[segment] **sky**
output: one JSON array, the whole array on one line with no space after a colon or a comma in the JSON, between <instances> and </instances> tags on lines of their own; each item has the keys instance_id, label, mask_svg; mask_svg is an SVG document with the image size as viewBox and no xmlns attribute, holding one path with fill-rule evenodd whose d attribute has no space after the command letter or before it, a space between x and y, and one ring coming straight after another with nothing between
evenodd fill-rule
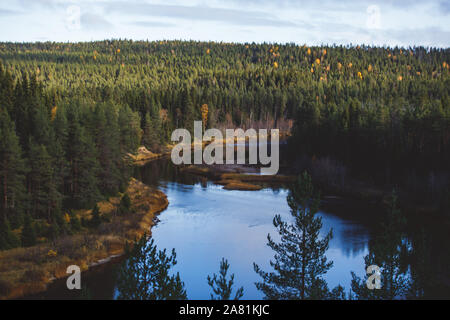
<instances>
[{"instance_id":1,"label":"sky","mask_svg":"<svg viewBox=\"0 0 450 320\"><path fill-rule=\"evenodd\" d=\"M70 42L112 39L155 40L172 40L176 39L189 40L235 42L270 42L315 45L327 44L332 45L363 44L381 46L401 46L405 47L417 45L448 48L450 43L450 0L377 0L314 0L194 0L190 1L172 0L158 1L140 0L0 0L0 42L24 42L45 41Z\"/></svg>"}]
</instances>

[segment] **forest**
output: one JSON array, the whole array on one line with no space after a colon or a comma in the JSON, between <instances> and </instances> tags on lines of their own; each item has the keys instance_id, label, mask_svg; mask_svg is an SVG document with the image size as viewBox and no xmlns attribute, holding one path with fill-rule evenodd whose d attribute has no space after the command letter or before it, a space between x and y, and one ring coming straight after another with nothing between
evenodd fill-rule
<instances>
[{"instance_id":1,"label":"forest","mask_svg":"<svg viewBox=\"0 0 450 320\"><path fill-rule=\"evenodd\" d=\"M125 153L134 153L141 144L157 154L169 142L171 132L177 128L193 129L193 120L206 119L205 128L278 128L291 134L289 142L293 167L300 172L307 166L322 164L333 179L330 183L340 187L355 179L387 189L398 186L399 194L420 204L432 204L440 213L448 216L450 192L450 73L449 68L450 50L423 47L397 48L361 46L329 46L311 47L292 44L252 43L242 44L184 41L157 41L108 40L97 42L73 43L0 43L0 249L34 245L40 239L50 239L78 230L81 222L64 218L72 209L91 208L98 201L123 190L132 172L123 159Z\"/></svg>"}]
</instances>

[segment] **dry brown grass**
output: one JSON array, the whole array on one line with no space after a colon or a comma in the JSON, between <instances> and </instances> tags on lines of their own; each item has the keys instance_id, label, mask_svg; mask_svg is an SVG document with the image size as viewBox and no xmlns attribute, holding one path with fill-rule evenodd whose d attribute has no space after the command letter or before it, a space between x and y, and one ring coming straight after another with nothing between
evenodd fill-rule
<instances>
[{"instance_id":1,"label":"dry brown grass","mask_svg":"<svg viewBox=\"0 0 450 320\"><path fill-rule=\"evenodd\" d=\"M139 147L137 153L135 154L128 153L126 157L127 158L132 161L134 165L140 166L144 165L150 161L157 159L170 152L172 146L166 145L168 146L162 147L163 151L160 153L154 153L149 150L144 146Z\"/></svg>"},{"instance_id":2,"label":"dry brown grass","mask_svg":"<svg viewBox=\"0 0 450 320\"><path fill-rule=\"evenodd\" d=\"M262 182L271 183L290 183L295 181L297 177L293 176L279 175L253 175L234 173L225 173L221 175L222 179L228 179L241 181L248 182L259 182L264 183Z\"/></svg>"},{"instance_id":3,"label":"dry brown grass","mask_svg":"<svg viewBox=\"0 0 450 320\"><path fill-rule=\"evenodd\" d=\"M54 279L66 277L66 270L68 266L73 264L77 265L83 270L87 270L89 266L109 257L123 254L126 242L131 242L150 232L155 216L166 208L168 204L167 196L162 192L149 187L135 179L131 179L127 191L132 203L132 213L121 216L113 215L110 222L101 224L97 230L85 230L81 233L70 236L61 237L52 243L46 243L27 248L17 248L0 252L0 299L16 298L37 293L46 289L46 285ZM114 214L120 201L119 196L98 203L101 215ZM90 218L91 210L80 210L75 213L80 217Z\"/></svg>"},{"instance_id":4,"label":"dry brown grass","mask_svg":"<svg viewBox=\"0 0 450 320\"><path fill-rule=\"evenodd\" d=\"M224 180L229 182L224 185L224 189L231 190L243 190L254 191L261 190L262 188L262 186L246 183L241 181L233 180Z\"/></svg>"},{"instance_id":5,"label":"dry brown grass","mask_svg":"<svg viewBox=\"0 0 450 320\"><path fill-rule=\"evenodd\" d=\"M224 189L231 190L248 190L253 191L262 189L262 186L247 183L237 180L227 179L223 179L225 180L220 180L214 183L216 183L224 186Z\"/></svg>"}]
</instances>

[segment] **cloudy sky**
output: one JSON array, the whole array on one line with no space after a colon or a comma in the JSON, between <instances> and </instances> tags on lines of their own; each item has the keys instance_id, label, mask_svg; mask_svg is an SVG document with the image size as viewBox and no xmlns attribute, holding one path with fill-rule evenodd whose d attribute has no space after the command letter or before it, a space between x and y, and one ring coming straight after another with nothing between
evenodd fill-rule
<instances>
[{"instance_id":1,"label":"cloudy sky","mask_svg":"<svg viewBox=\"0 0 450 320\"><path fill-rule=\"evenodd\" d=\"M159 1L141 0L0 0L0 41L22 42L27 41L85 41L118 38L142 40L184 39L235 42L275 42L282 43L291 42L310 45L321 44L355 44L412 46L416 45L450 47L450 0L434 0L430 1L416 0L324 0L320 1L304 0L194 0L190 1L172 0Z\"/></svg>"}]
</instances>

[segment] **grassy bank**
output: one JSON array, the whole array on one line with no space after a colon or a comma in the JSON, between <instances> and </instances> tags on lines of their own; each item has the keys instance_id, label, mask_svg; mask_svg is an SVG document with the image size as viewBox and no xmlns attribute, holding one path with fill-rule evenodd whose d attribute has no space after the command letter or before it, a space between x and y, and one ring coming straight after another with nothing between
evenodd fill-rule
<instances>
[{"instance_id":1,"label":"grassy bank","mask_svg":"<svg viewBox=\"0 0 450 320\"><path fill-rule=\"evenodd\" d=\"M226 190L260 190L267 184L291 183L295 181L296 177L294 176L278 175L269 175L247 174L243 172L248 171L252 173L256 173L260 170L254 168L237 165L213 165L209 166L203 165L190 165L181 169L185 172L206 177L212 180L217 184L223 185Z\"/></svg>"},{"instance_id":2,"label":"grassy bank","mask_svg":"<svg viewBox=\"0 0 450 320\"><path fill-rule=\"evenodd\" d=\"M148 186L137 180L132 178L126 191L131 200L131 207L128 213L118 214L118 208L120 201L120 197L113 197L105 201L99 202L100 216L103 222L95 229L84 228L79 233L58 238L54 241L26 248L17 248L0 252L0 299L12 299L41 292L46 290L47 284L54 280L66 277L66 270L69 265L78 265L83 271L91 267L108 261L110 257L115 257L123 254L127 242L132 242L141 237L144 233L148 233L153 225L156 215L168 206L168 200L164 193ZM77 217L87 219L91 218L91 210L80 210L75 213Z\"/></svg>"}]
</instances>

